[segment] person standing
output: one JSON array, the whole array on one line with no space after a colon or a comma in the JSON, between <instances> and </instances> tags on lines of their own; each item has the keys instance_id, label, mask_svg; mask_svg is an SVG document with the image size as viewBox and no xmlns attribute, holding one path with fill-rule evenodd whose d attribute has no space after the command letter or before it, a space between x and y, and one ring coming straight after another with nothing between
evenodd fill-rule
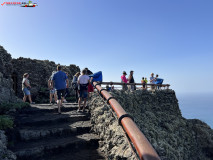
<instances>
[{"instance_id":1,"label":"person standing","mask_svg":"<svg viewBox=\"0 0 213 160\"><path fill-rule=\"evenodd\" d=\"M145 89L146 89L146 82L144 77L143 76L141 82L142 84L142 88Z\"/></svg>"},{"instance_id":2,"label":"person standing","mask_svg":"<svg viewBox=\"0 0 213 160\"><path fill-rule=\"evenodd\" d=\"M28 77L29 79L29 75L30 74L26 73L23 75L22 86L22 90L24 94L23 101L24 103L26 100L28 96L28 98L30 103L33 104L35 103L33 101L32 103L31 95L30 91L31 87L30 83Z\"/></svg>"},{"instance_id":3,"label":"person standing","mask_svg":"<svg viewBox=\"0 0 213 160\"><path fill-rule=\"evenodd\" d=\"M52 85L54 80L54 84L57 92L58 104L58 113L61 114L61 108L63 100L64 95L65 97L66 88L68 88L68 79L66 74L62 71L61 72L62 67L61 66L57 66L57 71L53 76L52 81Z\"/></svg>"},{"instance_id":4,"label":"person standing","mask_svg":"<svg viewBox=\"0 0 213 160\"><path fill-rule=\"evenodd\" d=\"M50 104L54 104L52 101L52 97L54 96L55 103L57 103L57 97L56 90L53 86L55 85L51 84L51 81L53 77L56 72L57 71L53 71L51 76L50 77L48 81L48 85L50 92Z\"/></svg>"},{"instance_id":5,"label":"person standing","mask_svg":"<svg viewBox=\"0 0 213 160\"><path fill-rule=\"evenodd\" d=\"M83 112L84 112L86 105L86 103L88 95L88 85L90 82L90 78L87 74L87 70L85 69L83 70L82 71L82 76L81 74L78 78L79 90L79 99L78 103L79 107L77 111L78 113L81 109L81 102L83 98L84 101L83 108Z\"/></svg>"},{"instance_id":6,"label":"person standing","mask_svg":"<svg viewBox=\"0 0 213 160\"><path fill-rule=\"evenodd\" d=\"M134 71L130 71L130 74L128 78L129 83L135 83L134 79L133 74ZM129 90L136 90L136 88L134 84L130 84L132 85L129 85Z\"/></svg>"},{"instance_id":7,"label":"person standing","mask_svg":"<svg viewBox=\"0 0 213 160\"><path fill-rule=\"evenodd\" d=\"M78 77L80 76L80 72L77 72L74 76L72 82L72 87L75 91L76 103L78 103L78 98L79 100L78 95L78 85L77 80L78 82Z\"/></svg>"},{"instance_id":8,"label":"person standing","mask_svg":"<svg viewBox=\"0 0 213 160\"><path fill-rule=\"evenodd\" d=\"M154 75L154 73L151 73L150 82L151 84L155 84L155 80L156 82ZM151 90L154 90L155 89L155 85L151 85Z\"/></svg>"},{"instance_id":9,"label":"person standing","mask_svg":"<svg viewBox=\"0 0 213 160\"><path fill-rule=\"evenodd\" d=\"M127 90L127 85L126 84L128 81L128 79L126 79L126 75L127 75L125 71L123 71L123 75L121 77L121 83L123 83L122 88L122 90Z\"/></svg>"},{"instance_id":10,"label":"person standing","mask_svg":"<svg viewBox=\"0 0 213 160\"><path fill-rule=\"evenodd\" d=\"M63 103L67 103L67 100L65 98L69 96L70 94L69 90L68 85L67 85L64 98L63 99ZM66 76L68 77L69 76L68 72L65 72Z\"/></svg>"}]
</instances>

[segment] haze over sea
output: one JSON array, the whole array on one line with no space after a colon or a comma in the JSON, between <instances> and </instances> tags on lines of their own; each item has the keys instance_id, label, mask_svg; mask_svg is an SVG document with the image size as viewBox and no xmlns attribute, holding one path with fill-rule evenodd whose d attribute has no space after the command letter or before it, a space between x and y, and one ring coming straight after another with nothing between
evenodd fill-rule
<instances>
[{"instance_id":1,"label":"haze over sea","mask_svg":"<svg viewBox=\"0 0 213 160\"><path fill-rule=\"evenodd\" d=\"M179 102L179 106L181 110L182 114L183 117L189 119L199 119L206 123L212 128L213 128L213 93L182 93L180 94L176 92L176 95Z\"/></svg>"}]
</instances>

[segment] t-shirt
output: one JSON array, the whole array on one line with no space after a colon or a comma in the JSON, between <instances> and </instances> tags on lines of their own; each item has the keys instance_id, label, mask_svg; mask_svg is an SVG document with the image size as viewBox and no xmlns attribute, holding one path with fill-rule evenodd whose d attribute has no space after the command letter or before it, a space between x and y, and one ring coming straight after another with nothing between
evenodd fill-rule
<instances>
[{"instance_id":1,"label":"t-shirt","mask_svg":"<svg viewBox=\"0 0 213 160\"><path fill-rule=\"evenodd\" d=\"M90 79L91 78L87 75L80 75L78 78L79 83L82 84L87 84Z\"/></svg>"},{"instance_id":2,"label":"t-shirt","mask_svg":"<svg viewBox=\"0 0 213 160\"><path fill-rule=\"evenodd\" d=\"M23 78L22 83L22 89L26 88L25 81L27 81L27 82L30 86L30 83L28 79L27 78Z\"/></svg>"},{"instance_id":3,"label":"t-shirt","mask_svg":"<svg viewBox=\"0 0 213 160\"><path fill-rule=\"evenodd\" d=\"M53 76L53 79L51 79L55 82L54 83L56 90L66 89L66 80L68 79L66 74L62 71L60 71L56 72Z\"/></svg>"},{"instance_id":4,"label":"t-shirt","mask_svg":"<svg viewBox=\"0 0 213 160\"><path fill-rule=\"evenodd\" d=\"M127 83L127 80L124 74L123 76L122 74L121 78L122 82Z\"/></svg>"},{"instance_id":5,"label":"t-shirt","mask_svg":"<svg viewBox=\"0 0 213 160\"><path fill-rule=\"evenodd\" d=\"M75 76L74 75L72 83L77 83L78 78L79 77Z\"/></svg>"},{"instance_id":6,"label":"t-shirt","mask_svg":"<svg viewBox=\"0 0 213 160\"><path fill-rule=\"evenodd\" d=\"M150 83L155 84L155 77L150 77ZM151 81L152 80L154 81Z\"/></svg>"}]
</instances>

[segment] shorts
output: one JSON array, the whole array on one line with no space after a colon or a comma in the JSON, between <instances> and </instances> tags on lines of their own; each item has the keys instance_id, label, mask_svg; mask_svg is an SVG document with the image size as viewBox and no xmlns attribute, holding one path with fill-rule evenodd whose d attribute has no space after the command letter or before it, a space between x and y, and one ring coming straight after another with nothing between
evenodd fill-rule
<instances>
[{"instance_id":1,"label":"shorts","mask_svg":"<svg viewBox=\"0 0 213 160\"><path fill-rule=\"evenodd\" d=\"M56 93L56 89L54 88L52 89L50 89L50 94L55 94Z\"/></svg>"},{"instance_id":2,"label":"shorts","mask_svg":"<svg viewBox=\"0 0 213 160\"><path fill-rule=\"evenodd\" d=\"M79 97L82 98L87 98L88 94L88 91L86 90L80 90L79 93Z\"/></svg>"},{"instance_id":3,"label":"shorts","mask_svg":"<svg viewBox=\"0 0 213 160\"><path fill-rule=\"evenodd\" d=\"M57 94L58 100L61 100L61 97L65 97L66 89L59 89L61 90L57 90Z\"/></svg>"},{"instance_id":4,"label":"shorts","mask_svg":"<svg viewBox=\"0 0 213 160\"><path fill-rule=\"evenodd\" d=\"M24 88L23 91L24 95L26 96L30 95L30 90L26 88Z\"/></svg>"}]
</instances>

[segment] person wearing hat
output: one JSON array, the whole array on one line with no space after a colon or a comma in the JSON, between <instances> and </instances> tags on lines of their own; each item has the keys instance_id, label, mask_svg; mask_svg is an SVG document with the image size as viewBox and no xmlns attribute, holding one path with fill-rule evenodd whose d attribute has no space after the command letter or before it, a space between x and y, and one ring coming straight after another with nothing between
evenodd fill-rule
<instances>
[{"instance_id":1,"label":"person wearing hat","mask_svg":"<svg viewBox=\"0 0 213 160\"><path fill-rule=\"evenodd\" d=\"M130 71L130 74L128 78L129 83L135 83L134 79L133 74L134 71ZM135 90L136 88L134 84L128 86L129 90Z\"/></svg>"},{"instance_id":2,"label":"person wearing hat","mask_svg":"<svg viewBox=\"0 0 213 160\"><path fill-rule=\"evenodd\" d=\"M127 85L126 84L128 81L128 79L126 79L126 75L127 75L125 71L123 71L123 75L121 77L121 83L125 83L122 85L122 89L125 90L127 90Z\"/></svg>"}]
</instances>

